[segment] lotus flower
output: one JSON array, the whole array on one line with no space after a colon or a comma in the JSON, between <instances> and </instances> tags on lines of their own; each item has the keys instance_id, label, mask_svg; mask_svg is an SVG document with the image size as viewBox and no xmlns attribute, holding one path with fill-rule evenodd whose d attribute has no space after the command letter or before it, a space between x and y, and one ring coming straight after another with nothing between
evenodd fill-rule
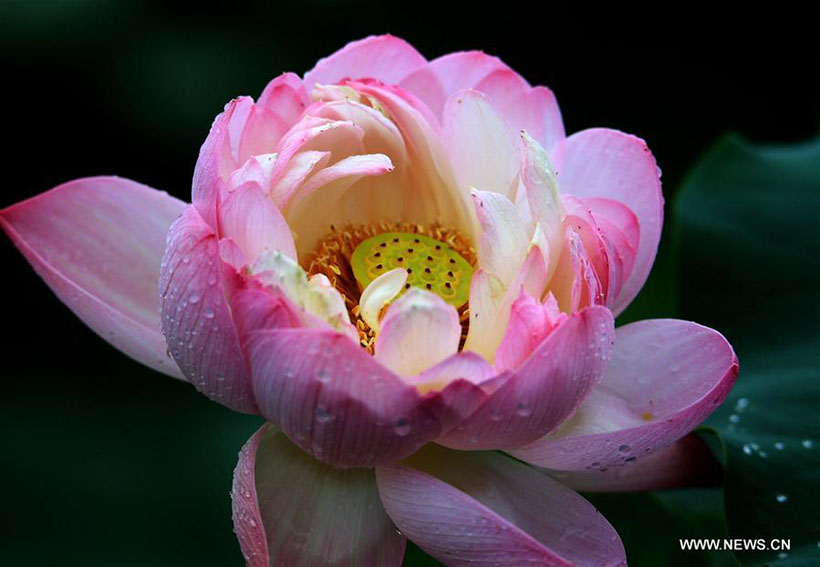
<instances>
[{"instance_id":1,"label":"lotus flower","mask_svg":"<svg viewBox=\"0 0 820 567\"><path fill-rule=\"evenodd\" d=\"M718 332L684 320L649 320L614 328L614 319L640 291L653 263L662 227L661 173L643 140L615 130L591 128L566 137L553 92L532 86L498 59L479 52L452 53L429 62L407 43L389 35L353 42L301 77L288 73L275 78L257 99L238 97L216 118L199 155L193 178L192 205L124 178L100 177L76 180L0 212L2 227L50 287L89 326L125 353L159 371L187 381L202 393L234 410L261 415L268 421L241 450L233 485L234 526L248 565L400 565L407 537L447 565L622 565L627 561L617 533L595 509L569 487L613 490L653 488L685 480L692 464L690 432L726 397L739 369L732 348Z\"/></svg>"}]
</instances>

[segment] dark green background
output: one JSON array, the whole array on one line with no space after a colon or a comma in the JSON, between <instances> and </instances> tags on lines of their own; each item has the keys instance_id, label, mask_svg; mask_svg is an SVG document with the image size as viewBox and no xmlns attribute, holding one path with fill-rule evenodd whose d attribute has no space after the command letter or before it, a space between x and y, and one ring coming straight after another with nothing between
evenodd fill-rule
<instances>
[{"instance_id":1,"label":"dark green background","mask_svg":"<svg viewBox=\"0 0 820 567\"><path fill-rule=\"evenodd\" d=\"M754 35L719 46L706 46L700 37L662 39L663 30L648 37L642 29L590 28L578 21L533 21L499 5L474 4L468 9L415 5L412 10L367 3L309 1L287 7L259 1L172 9L165 2L40 1L0 2L0 68L4 143L2 207L76 177L112 173L136 179L187 200L196 154L212 120L227 100L239 94L258 95L268 80L285 70L300 72L351 39L387 31L406 38L430 58L457 49L478 48L500 56L533 83L549 85L557 94L569 132L592 126L611 126L645 137L664 171L664 193L671 203L696 159L727 130L738 131L751 140L789 142L816 136L820 106L820 62L799 46L765 43ZM1 240L3 319L0 480L3 487L0 565L237 565L242 561L231 530L228 487L237 451L261 420L236 414L206 400L186 385L144 369L106 345L62 307L7 241ZM661 254L649 284L622 320L673 315L689 316L726 332L740 350L742 369L738 392L713 420L716 450L726 451L728 524L733 534L770 530L776 536L805 538L818 525L806 504L816 497L818 460L742 461L738 452L749 439L783 439L792 444L820 431L808 415L817 412L817 362L810 307L818 305L816 190L812 193L812 165L777 156L770 163L725 141L718 160L693 173L667 227ZM657 495L599 496L593 500L622 533L632 565L732 565L732 558L679 553L677 537L722 537L726 529L722 489ZM785 516L771 515L762 503L776 479L799 485ZM727 417L743 391L756 402L748 414L762 416L744 431L726 431ZM776 174L747 210L745 186L774 170ZM758 163L741 176L724 172L727 163ZM747 227L773 226L762 233ZM424 563L417 549L408 554Z\"/></svg>"}]
</instances>

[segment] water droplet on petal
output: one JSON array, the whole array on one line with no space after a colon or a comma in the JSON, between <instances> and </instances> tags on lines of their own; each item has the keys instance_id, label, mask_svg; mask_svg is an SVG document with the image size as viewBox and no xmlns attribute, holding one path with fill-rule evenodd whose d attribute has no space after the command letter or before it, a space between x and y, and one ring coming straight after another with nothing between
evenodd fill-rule
<instances>
[{"instance_id":1,"label":"water droplet on petal","mask_svg":"<svg viewBox=\"0 0 820 567\"><path fill-rule=\"evenodd\" d=\"M203 313L203 314L206 319L212 319L215 317L215 313L211 307L206 307Z\"/></svg>"},{"instance_id":2,"label":"water droplet on petal","mask_svg":"<svg viewBox=\"0 0 820 567\"><path fill-rule=\"evenodd\" d=\"M631 452L631 447L625 444L618 447L618 451L623 454L627 454L627 453Z\"/></svg>"},{"instance_id":3,"label":"water droplet on petal","mask_svg":"<svg viewBox=\"0 0 820 567\"><path fill-rule=\"evenodd\" d=\"M532 410L530 406L524 402L521 402L517 404L516 412L517 416L526 417L531 416Z\"/></svg>"},{"instance_id":4,"label":"water droplet on petal","mask_svg":"<svg viewBox=\"0 0 820 567\"><path fill-rule=\"evenodd\" d=\"M395 431L396 435L401 436L405 436L409 434L411 430L410 422L405 418L399 418L395 424Z\"/></svg>"},{"instance_id":5,"label":"water droplet on petal","mask_svg":"<svg viewBox=\"0 0 820 567\"><path fill-rule=\"evenodd\" d=\"M315 413L316 418L317 422L322 423L327 423L333 420L333 416L329 413L325 407L321 406L317 406Z\"/></svg>"}]
</instances>

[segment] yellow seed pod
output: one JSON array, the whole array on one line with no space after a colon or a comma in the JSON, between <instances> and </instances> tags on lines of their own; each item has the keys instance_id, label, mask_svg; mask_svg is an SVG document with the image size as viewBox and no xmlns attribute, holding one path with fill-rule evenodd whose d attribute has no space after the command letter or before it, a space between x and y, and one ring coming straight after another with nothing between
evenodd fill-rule
<instances>
[{"instance_id":1,"label":"yellow seed pod","mask_svg":"<svg viewBox=\"0 0 820 567\"><path fill-rule=\"evenodd\" d=\"M470 282L474 271L471 265L456 251L448 244L423 235L410 233L389 232L380 234L361 242L352 254L351 263L354 275L362 291L379 276L395 268L404 268L408 271L407 287L414 286L437 294L448 303L458 308L468 302Z\"/></svg>"}]
</instances>

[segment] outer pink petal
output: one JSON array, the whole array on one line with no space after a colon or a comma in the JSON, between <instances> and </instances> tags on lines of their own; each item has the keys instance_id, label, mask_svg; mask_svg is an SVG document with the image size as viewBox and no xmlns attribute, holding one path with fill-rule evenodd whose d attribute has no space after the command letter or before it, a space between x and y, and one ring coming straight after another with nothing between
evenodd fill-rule
<instances>
[{"instance_id":1,"label":"outer pink petal","mask_svg":"<svg viewBox=\"0 0 820 567\"><path fill-rule=\"evenodd\" d=\"M720 479L721 467L704 441L695 434L690 434L671 445L620 466L613 467L603 471L550 471L551 476L576 490L587 492L618 492L663 490L691 486L704 486L714 484Z\"/></svg>"},{"instance_id":2,"label":"outer pink petal","mask_svg":"<svg viewBox=\"0 0 820 567\"><path fill-rule=\"evenodd\" d=\"M229 267L223 268L217 237L192 206L188 206L182 217L172 225L168 238L168 246L163 261L160 281L162 328L167 340L169 351L190 382L210 398L240 412L257 413L247 370L225 294L225 284L234 270Z\"/></svg>"},{"instance_id":3,"label":"outer pink petal","mask_svg":"<svg viewBox=\"0 0 820 567\"><path fill-rule=\"evenodd\" d=\"M363 78L373 78L388 84L396 84L415 70L424 66L427 60L411 46L403 40L390 35L373 36L350 43L340 50L326 58L320 60L313 69L305 74L304 83L309 91L316 84L334 84L346 78L356 79Z\"/></svg>"},{"instance_id":4,"label":"outer pink petal","mask_svg":"<svg viewBox=\"0 0 820 567\"><path fill-rule=\"evenodd\" d=\"M525 130L545 148L549 150L566 137L560 111L555 96L551 90L542 86L530 87L522 77L510 69L499 69L486 77L474 88L487 96L495 108L499 111L514 130Z\"/></svg>"},{"instance_id":5,"label":"outer pink petal","mask_svg":"<svg viewBox=\"0 0 820 567\"><path fill-rule=\"evenodd\" d=\"M37 272L61 300L90 327L113 345L138 361L159 371L178 378L182 377L178 367L167 357L165 341L160 330L157 283L167 230L173 220L182 213L185 204L167 194L129 180L113 177L95 177L76 180L59 186L50 191L0 211L0 225Z\"/></svg>"},{"instance_id":6,"label":"outer pink petal","mask_svg":"<svg viewBox=\"0 0 820 567\"><path fill-rule=\"evenodd\" d=\"M479 51L470 51L452 53L435 59L425 66L413 72L401 81L400 86L408 90L423 100L436 116L441 116L446 100L458 90L474 88L486 77L496 71L510 69L501 60L496 57L485 54Z\"/></svg>"},{"instance_id":7,"label":"outer pink petal","mask_svg":"<svg viewBox=\"0 0 820 567\"><path fill-rule=\"evenodd\" d=\"M730 344L717 331L689 322L668 319L640 321L617 329L614 351L603 380L575 415L554 434L511 452L515 456L538 465L561 470L595 469L622 463L668 445L685 435L705 419L725 397L731 388L738 373L738 362Z\"/></svg>"},{"instance_id":8,"label":"outer pink petal","mask_svg":"<svg viewBox=\"0 0 820 567\"><path fill-rule=\"evenodd\" d=\"M366 466L395 461L410 454L442 432L445 393L437 392L422 396L417 389L389 371L347 336L329 330L309 329L276 329L252 332L246 340L256 398L262 414L291 438L295 443L318 459L340 466Z\"/></svg>"},{"instance_id":9,"label":"outer pink petal","mask_svg":"<svg viewBox=\"0 0 820 567\"><path fill-rule=\"evenodd\" d=\"M559 169L562 192L582 197L603 197L619 201L631 209L638 218L640 227L640 240L634 267L612 308L617 316L637 294L648 276L657 250L663 219L663 198L661 190L660 173L653 156L642 139L617 131L605 129L589 129L574 134L561 143L555 153L560 156Z\"/></svg>"},{"instance_id":10,"label":"outer pink petal","mask_svg":"<svg viewBox=\"0 0 820 567\"><path fill-rule=\"evenodd\" d=\"M499 454L473 452L467 453L429 447L403 465L379 467L376 472L381 499L388 514L404 534L429 554L450 566L586 566L626 566L625 552L616 532L594 507L573 491L534 469Z\"/></svg>"},{"instance_id":11,"label":"outer pink petal","mask_svg":"<svg viewBox=\"0 0 820 567\"><path fill-rule=\"evenodd\" d=\"M316 461L293 445L279 432L266 425L255 433L241 451L235 472L232 493L234 526L248 567L300 567L305 565L340 566L400 566L403 558L406 539L398 533L380 503L374 472L366 469L341 470Z\"/></svg>"},{"instance_id":12,"label":"outer pink petal","mask_svg":"<svg viewBox=\"0 0 820 567\"><path fill-rule=\"evenodd\" d=\"M602 377L610 351L614 336L612 315L608 309L598 306L593 306L572 315L549 335L516 372L505 372L496 379L499 385L482 406L464 422L436 442L456 449L500 449L517 447L531 442L552 430L574 413Z\"/></svg>"},{"instance_id":13,"label":"outer pink petal","mask_svg":"<svg viewBox=\"0 0 820 567\"><path fill-rule=\"evenodd\" d=\"M219 208L220 230L222 236L233 240L247 256L249 262L253 262L261 254L266 251L279 251L296 260L296 253L293 236L283 216L257 183L249 181L231 192Z\"/></svg>"},{"instance_id":14,"label":"outer pink petal","mask_svg":"<svg viewBox=\"0 0 820 567\"><path fill-rule=\"evenodd\" d=\"M252 98L242 97L232 101L225 106L225 111L216 117L211 127L209 134L201 148L194 172L192 191L192 201L203 220L213 229L217 230L217 208L220 195L230 173L240 165L237 158L241 134L253 105Z\"/></svg>"}]
</instances>

